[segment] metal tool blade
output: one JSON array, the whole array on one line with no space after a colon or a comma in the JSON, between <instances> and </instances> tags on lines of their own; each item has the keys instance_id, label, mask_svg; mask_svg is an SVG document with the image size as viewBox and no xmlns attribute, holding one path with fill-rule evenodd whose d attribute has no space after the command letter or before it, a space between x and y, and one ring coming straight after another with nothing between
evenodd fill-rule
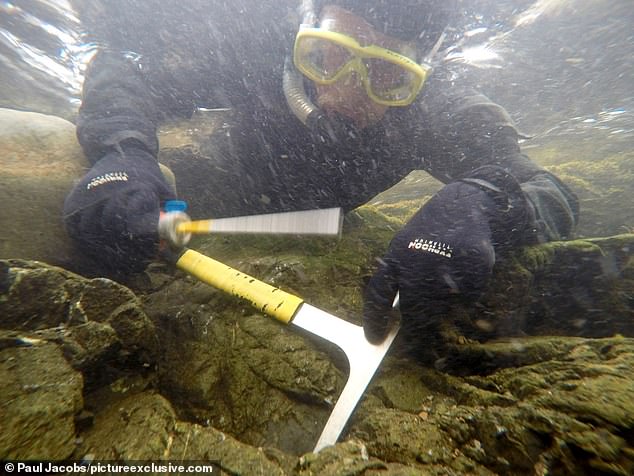
<instances>
[{"instance_id":1,"label":"metal tool blade","mask_svg":"<svg viewBox=\"0 0 634 476\"><path fill-rule=\"evenodd\" d=\"M393 326L384 341L379 344L372 344L366 340L362 327L351 323L304 303L297 312L290 324L297 326L323 338L335 344L343 350L349 362L349 374L347 382L327 422L315 447L314 452L335 444L368 385L390 347L399 330L398 323Z\"/></svg>"},{"instance_id":2,"label":"metal tool blade","mask_svg":"<svg viewBox=\"0 0 634 476\"><path fill-rule=\"evenodd\" d=\"M178 231L182 233L248 233L316 235L335 236L341 233L343 214L341 208L330 208L302 211L276 213L194 221L187 223L179 224Z\"/></svg>"}]
</instances>

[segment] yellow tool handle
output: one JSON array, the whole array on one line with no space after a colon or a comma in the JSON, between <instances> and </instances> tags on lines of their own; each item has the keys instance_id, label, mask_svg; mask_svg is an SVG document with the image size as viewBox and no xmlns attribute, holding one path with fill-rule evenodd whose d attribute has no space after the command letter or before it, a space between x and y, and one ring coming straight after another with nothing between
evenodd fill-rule
<instances>
[{"instance_id":1,"label":"yellow tool handle","mask_svg":"<svg viewBox=\"0 0 634 476\"><path fill-rule=\"evenodd\" d=\"M248 300L254 307L286 324L290 323L303 301L302 299L256 279L224 264L193 250L187 249L178 260L176 266L204 282L212 286L235 296Z\"/></svg>"},{"instance_id":2,"label":"yellow tool handle","mask_svg":"<svg viewBox=\"0 0 634 476\"><path fill-rule=\"evenodd\" d=\"M192 221L180 223L176 226L177 233L205 234L210 233L212 225L212 220L198 220L196 221Z\"/></svg>"}]
</instances>

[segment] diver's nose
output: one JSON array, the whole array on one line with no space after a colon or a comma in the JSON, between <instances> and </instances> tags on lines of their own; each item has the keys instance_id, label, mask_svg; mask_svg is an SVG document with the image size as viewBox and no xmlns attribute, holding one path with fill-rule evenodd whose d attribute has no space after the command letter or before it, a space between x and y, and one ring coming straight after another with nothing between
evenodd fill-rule
<instances>
[{"instance_id":1,"label":"diver's nose","mask_svg":"<svg viewBox=\"0 0 634 476\"><path fill-rule=\"evenodd\" d=\"M361 76L355 71L351 71L336 83L336 88L340 91L341 99L349 103L363 102L367 100L368 96Z\"/></svg>"},{"instance_id":2,"label":"diver's nose","mask_svg":"<svg viewBox=\"0 0 634 476\"><path fill-rule=\"evenodd\" d=\"M361 76L355 71L351 71L340 81L342 81L344 86L349 87L361 87L363 86Z\"/></svg>"}]
</instances>

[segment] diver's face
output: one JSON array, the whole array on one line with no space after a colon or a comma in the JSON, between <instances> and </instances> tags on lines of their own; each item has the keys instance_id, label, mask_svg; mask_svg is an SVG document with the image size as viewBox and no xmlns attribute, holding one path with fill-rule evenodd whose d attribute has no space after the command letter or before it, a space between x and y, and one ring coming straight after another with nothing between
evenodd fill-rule
<instances>
[{"instance_id":1,"label":"diver's face","mask_svg":"<svg viewBox=\"0 0 634 476\"><path fill-rule=\"evenodd\" d=\"M381 120L389 106L378 104L370 99L360 79L353 70L351 73L333 84L326 85L315 84L316 92L316 101L320 108L328 115L340 115L349 119L359 128L364 128ZM347 35L355 39L363 46L371 44L396 51L402 51L412 47L408 44L376 31L366 20L335 5L326 5L320 13L319 28ZM336 56L341 53L334 47L332 51L325 51L325 62L331 61L335 64L340 63L341 59Z\"/></svg>"}]
</instances>

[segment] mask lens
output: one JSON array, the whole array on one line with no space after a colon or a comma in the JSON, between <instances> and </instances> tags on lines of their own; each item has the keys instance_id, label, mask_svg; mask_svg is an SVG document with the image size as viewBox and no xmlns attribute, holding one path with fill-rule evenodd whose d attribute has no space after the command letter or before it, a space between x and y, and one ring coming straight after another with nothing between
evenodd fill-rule
<instances>
[{"instance_id":1,"label":"mask lens","mask_svg":"<svg viewBox=\"0 0 634 476\"><path fill-rule=\"evenodd\" d=\"M367 70L367 75L371 90L379 98L386 101L399 101L404 100L412 94L416 83L416 75L412 72L397 64L382 59L374 58L367 58L363 60Z\"/></svg>"},{"instance_id":2,"label":"mask lens","mask_svg":"<svg viewBox=\"0 0 634 476\"><path fill-rule=\"evenodd\" d=\"M344 47L326 39L312 38L302 38L296 46L296 59L297 67L314 80L332 80L340 70L349 62L354 58L354 55Z\"/></svg>"}]
</instances>

